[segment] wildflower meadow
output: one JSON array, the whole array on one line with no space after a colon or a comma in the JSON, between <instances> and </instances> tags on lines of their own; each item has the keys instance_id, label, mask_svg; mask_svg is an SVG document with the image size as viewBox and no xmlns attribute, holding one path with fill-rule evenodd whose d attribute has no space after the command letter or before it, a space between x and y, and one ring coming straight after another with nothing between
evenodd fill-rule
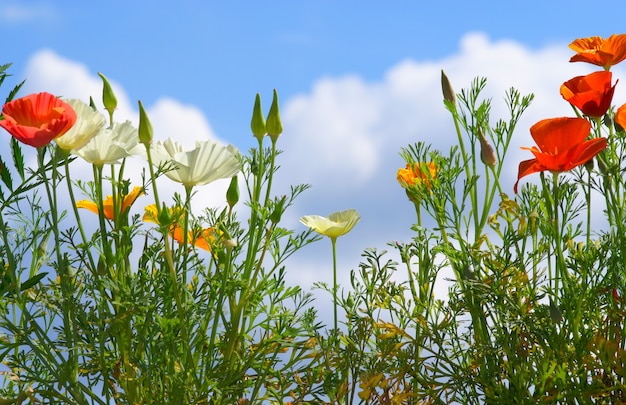
<instances>
[{"instance_id":1,"label":"wildflower meadow","mask_svg":"<svg viewBox=\"0 0 626 405\"><path fill-rule=\"evenodd\" d=\"M626 404L626 101L612 99L621 78L613 77L611 67L626 60L626 34L574 39L570 62L594 65L597 72L563 80L559 94L571 107L571 116L547 117L527 128L517 125L535 96L511 88L499 101L507 104L509 116L491 117L492 100L482 96L488 77L461 84L441 71L442 94L428 95L450 113L456 145L443 151L420 139L398 151L401 164L395 180L416 213L411 219L412 239L367 248L351 269L338 268L339 240L359 228L360 212L350 207L303 216L297 229L285 228L282 218L309 184L292 184L289 194L275 194L272 181L280 175L281 139L290 135L281 120L277 90L265 111L260 95L251 95L250 150L245 151L214 141L197 141L193 149L185 149L175 137L155 142L150 119L139 100L138 126L116 120L117 98L106 76L101 73L102 91L88 100L68 99L49 93L21 94L22 83L4 91L0 164L0 404L351 404ZM286 281L290 258L311 243L323 243L329 238L328 260L334 279L318 281L322 296ZM195 197L198 190L222 178L230 182L221 204L212 206ZM513 161L507 157L512 138L527 139L527 160ZM455 274L445 300L433 294L443 268ZM159 182L174 182L179 190L172 198L159 195ZM333 315L318 314L316 300L332 300ZM140 181L127 175L130 160L142 166ZM0 65L0 86L10 74L11 64ZM518 167L517 179L502 178L510 166ZM350 274L348 285L339 285L338 272Z\"/></svg>"}]
</instances>

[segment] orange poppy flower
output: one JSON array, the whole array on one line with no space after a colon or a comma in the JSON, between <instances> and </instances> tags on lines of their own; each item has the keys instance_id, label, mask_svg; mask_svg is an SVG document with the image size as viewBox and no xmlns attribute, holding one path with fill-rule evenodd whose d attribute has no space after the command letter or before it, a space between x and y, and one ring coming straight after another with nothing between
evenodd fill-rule
<instances>
[{"instance_id":1,"label":"orange poppy flower","mask_svg":"<svg viewBox=\"0 0 626 405\"><path fill-rule=\"evenodd\" d=\"M417 163L407 164L405 168L400 168L397 173L397 180L403 188L424 184L429 189L432 185L432 181L435 177L437 172L435 162L421 163Z\"/></svg>"},{"instance_id":2,"label":"orange poppy flower","mask_svg":"<svg viewBox=\"0 0 626 405\"><path fill-rule=\"evenodd\" d=\"M43 92L37 94L33 94L17 99L5 104L2 109L4 120L0 120L0 126L6 130L15 138L23 143L37 148L48 145L52 140L68 131L74 124L77 118L76 113L70 105L50 93Z\"/></svg>"},{"instance_id":3,"label":"orange poppy flower","mask_svg":"<svg viewBox=\"0 0 626 405\"><path fill-rule=\"evenodd\" d=\"M519 180L523 177L533 173L546 171L557 172L568 171L587 162L600 152L606 148L607 142L606 138L597 138L586 140L591 130L591 124L584 118L574 118L562 117L539 121L530 128L530 132L538 147L522 147L522 149L530 150L536 158L521 162L519 166L518 178L514 186L514 190L516 194Z\"/></svg>"},{"instance_id":4,"label":"orange poppy flower","mask_svg":"<svg viewBox=\"0 0 626 405\"><path fill-rule=\"evenodd\" d=\"M210 252L211 251L210 242L216 240L213 235L214 229L212 228L205 228L192 231L189 231L187 235L187 241L197 247ZM170 218L174 218L173 224L170 227L169 232L171 237L179 243L184 243L184 234L183 229L178 222L177 218L181 218L184 213L184 209L180 207L173 208L170 208ZM150 205L145 207L145 213L143 217L143 222L150 222L160 224L157 214L158 212L155 204Z\"/></svg>"},{"instance_id":5,"label":"orange poppy flower","mask_svg":"<svg viewBox=\"0 0 626 405\"><path fill-rule=\"evenodd\" d=\"M124 196L122 203L121 210L122 213L126 212L135 201L139 195L143 194L143 187L136 186L128 195ZM107 219L112 220L114 219L114 211L113 200L112 196L107 196L103 203L104 214ZM77 208L84 208L89 210L96 214L99 212L98 205L94 202L87 200L81 200L76 203Z\"/></svg>"},{"instance_id":6,"label":"orange poppy flower","mask_svg":"<svg viewBox=\"0 0 626 405\"><path fill-rule=\"evenodd\" d=\"M626 104L624 104L618 108L615 114L614 121L624 130L626 130Z\"/></svg>"},{"instance_id":7,"label":"orange poppy flower","mask_svg":"<svg viewBox=\"0 0 626 405\"><path fill-rule=\"evenodd\" d=\"M577 76L562 84L560 88L560 92L564 99L576 107L586 115L592 117L600 117L604 115L610 107L617 82L611 87L612 75L611 71L598 71L585 76Z\"/></svg>"},{"instance_id":8,"label":"orange poppy flower","mask_svg":"<svg viewBox=\"0 0 626 405\"><path fill-rule=\"evenodd\" d=\"M570 58L570 62L587 62L595 65L602 66L605 70L609 70L611 66L615 65L626 59L626 34L614 34L605 39L598 36L577 39L568 46L577 53Z\"/></svg>"}]
</instances>

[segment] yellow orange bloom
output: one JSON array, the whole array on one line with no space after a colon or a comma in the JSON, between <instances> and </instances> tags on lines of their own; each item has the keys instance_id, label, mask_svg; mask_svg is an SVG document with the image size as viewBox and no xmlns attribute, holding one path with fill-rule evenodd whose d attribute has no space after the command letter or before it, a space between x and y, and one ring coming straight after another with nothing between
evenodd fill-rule
<instances>
[{"instance_id":1,"label":"yellow orange bloom","mask_svg":"<svg viewBox=\"0 0 626 405\"><path fill-rule=\"evenodd\" d=\"M577 53L570 58L570 62L585 62L600 66L602 66L605 70L609 70L611 66L615 65L626 59L626 34L614 34L605 39L598 36L577 39L568 46Z\"/></svg>"},{"instance_id":2,"label":"yellow orange bloom","mask_svg":"<svg viewBox=\"0 0 626 405\"><path fill-rule=\"evenodd\" d=\"M397 179L401 186L404 188L421 185L422 184L428 188L432 187L432 180L436 177L437 171L436 164L433 162L421 163L407 164L405 168L400 168L397 173Z\"/></svg>"},{"instance_id":3,"label":"yellow orange bloom","mask_svg":"<svg viewBox=\"0 0 626 405\"><path fill-rule=\"evenodd\" d=\"M139 196L143 194L143 188L138 186L137 186L123 198L121 206L121 212L124 213L128 210ZM110 220L114 220L114 211L113 198L109 194L106 198L103 203L104 216ZM86 200L81 200L76 203L77 208L82 208L87 209L91 211L96 214L100 213L99 212L98 204L92 201Z\"/></svg>"},{"instance_id":4,"label":"yellow orange bloom","mask_svg":"<svg viewBox=\"0 0 626 405\"><path fill-rule=\"evenodd\" d=\"M190 243L199 248L211 252L210 242L215 240L213 228L206 228L189 231L187 234L187 242ZM181 219L184 214L184 209L180 207L169 208L169 215L173 220L169 230L170 236L179 243L184 243L184 233L183 228L179 223L179 219ZM143 217L143 222L151 222L160 225L160 222L158 218L158 211L156 205L154 204L145 207L145 213Z\"/></svg>"}]
</instances>

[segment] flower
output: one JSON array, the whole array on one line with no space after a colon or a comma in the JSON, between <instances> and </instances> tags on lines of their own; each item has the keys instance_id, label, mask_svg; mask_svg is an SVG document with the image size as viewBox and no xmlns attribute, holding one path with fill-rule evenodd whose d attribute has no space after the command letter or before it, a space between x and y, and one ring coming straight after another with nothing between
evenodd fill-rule
<instances>
[{"instance_id":1,"label":"flower","mask_svg":"<svg viewBox=\"0 0 626 405\"><path fill-rule=\"evenodd\" d=\"M111 128L102 129L88 142L82 148L73 151L78 155L88 162L98 166L106 164L114 164L119 163L119 160L133 155L141 153L142 149L138 137L137 129L133 127L130 121L126 121L123 123L114 123Z\"/></svg>"},{"instance_id":2,"label":"flower","mask_svg":"<svg viewBox=\"0 0 626 405\"><path fill-rule=\"evenodd\" d=\"M595 65L602 66L605 70L609 70L611 66L615 65L626 59L626 34L614 34L605 39L598 36L576 39L568 47L577 53L570 58L570 62L587 62Z\"/></svg>"},{"instance_id":3,"label":"flower","mask_svg":"<svg viewBox=\"0 0 626 405\"><path fill-rule=\"evenodd\" d=\"M66 133L74 124L77 118L72 106L53 95L49 93L43 92L36 94L32 94L12 101L5 104L2 109L4 120L0 120L0 125L19 141L25 144L38 148L48 145L53 139Z\"/></svg>"},{"instance_id":4,"label":"flower","mask_svg":"<svg viewBox=\"0 0 626 405\"><path fill-rule=\"evenodd\" d=\"M204 229L198 229L188 232L187 237L187 241L197 247L210 252L211 251L210 242L215 240L213 228L206 228ZM169 208L170 218L173 218L173 222L170 226L169 230L170 236L179 243L184 243L184 233L183 229L178 222L180 217L181 219L184 214L184 209L180 207ZM161 225L157 215L158 211L155 204L150 205L145 207L145 213L142 221L155 223Z\"/></svg>"},{"instance_id":5,"label":"flower","mask_svg":"<svg viewBox=\"0 0 626 405\"><path fill-rule=\"evenodd\" d=\"M315 215L304 216L299 219L301 223L322 235L324 235L334 239L349 232L360 220L360 214L354 209L350 209L332 213L326 217Z\"/></svg>"},{"instance_id":6,"label":"flower","mask_svg":"<svg viewBox=\"0 0 626 405\"><path fill-rule=\"evenodd\" d=\"M158 166L169 161L173 162L176 168L165 173L170 179L181 183L186 187L190 187L207 184L221 178L230 178L238 173L241 168L237 149L231 145L225 146L215 141L209 140L196 142L196 147L189 151L184 151L182 145L169 138L163 142L158 142L153 145L153 164Z\"/></svg>"},{"instance_id":7,"label":"flower","mask_svg":"<svg viewBox=\"0 0 626 405\"><path fill-rule=\"evenodd\" d=\"M585 115L596 118L604 115L610 107L617 82L611 87L612 75L611 71L599 71L583 76L577 76L562 84L560 88L560 92L564 99L582 111Z\"/></svg>"},{"instance_id":8,"label":"flower","mask_svg":"<svg viewBox=\"0 0 626 405\"><path fill-rule=\"evenodd\" d=\"M55 143L62 149L68 151L80 149L104 127L106 120L102 114L94 110L92 107L77 99L69 99L65 101L73 108L76 113L77 117L76 123L64 134L54 139Z\"/></svg>"},{"instance_id":9,"label":"flower","mask_svg":"<svg viewBox=\"0 0 626 405\"><path fill-rule=\"evenodd\" d=\"M429 189L432 187L432 181L435 177L437 173L437 169L434 162L421 163L417 162L411 164L407 164L405 168L400 168L397 173L397 179L401 186L405 188L422 185Z\"/></svg>"},{"instance_id":10,"label":"flower","mask_svg":"<svg viewBox=\"0 0 626 405\"><path fill-rule=\"evenodd\" d=\"M132 191L123 197L121 208L121 213L124 214L132 205L139 196L143 194L143 187L135 186ZM115 215L113 202L113 198L109 194L106 198L103 203L104 216L109 220L113 220ZM96 214L100 213L99 212L98 204L92 201L86 200L81 200L76 203L76 208L84 208L89 210Z\"/></svg>"},{"instance_id":11,"label":"flower","mask_svg":"<svg viewBox=\"0 0 626 405\"><path fill-rule=\"evenodd\" d=\"M539 147L523 147L522 149L530 150L535 155L535 159L522 161L519 166L518 178L514 186L515 194L520 179L530 174L547 170L556 173L570 170L589 161L606 147L607 143L606 138L597 138L586 140L592 125L584 118L574 118L562 117L539 121L530 128L531 135Z\"/></svg>"}]
</instances>

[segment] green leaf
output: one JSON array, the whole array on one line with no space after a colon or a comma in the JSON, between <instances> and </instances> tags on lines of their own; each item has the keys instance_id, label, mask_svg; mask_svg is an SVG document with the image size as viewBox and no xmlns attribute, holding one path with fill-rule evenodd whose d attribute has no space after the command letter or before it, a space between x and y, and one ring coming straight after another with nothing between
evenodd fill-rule
<instances>
[{"instance_id":1,"label":"green leaf","mask_svg":"<svg viewBox=\"0 0 626 405\"><path fill-rule=\"evenodd\" d=\"M21 284L21 291L24 291L34 286L45 277L48 273L49 272L42 272L25 281L25 282Z\"/></svg>"},{"instance_id":2,"label":"green leaf","mask_svg":"<svg viewBox=\"0 0 626 405\"><path fill-rule=\"evenodd\" d=\"M16 138L12 137L10 143L12 156L13 158L14 164L21 178L22 182L24 182L25 178L24 160L24 156L22 152L21 147L19 143Z\"/></svg>"},{"instance_id":3,"label":"green leaf","mask_svg":"<svg viewBox=\"0 0 626 405\"><path fill-rule=\"evenodd\" d=\"M10 172L1 157L0 158L0 178L7 187L11 190L13 190L12 185L12 178Z\"/></svg>"}]
</instances>

